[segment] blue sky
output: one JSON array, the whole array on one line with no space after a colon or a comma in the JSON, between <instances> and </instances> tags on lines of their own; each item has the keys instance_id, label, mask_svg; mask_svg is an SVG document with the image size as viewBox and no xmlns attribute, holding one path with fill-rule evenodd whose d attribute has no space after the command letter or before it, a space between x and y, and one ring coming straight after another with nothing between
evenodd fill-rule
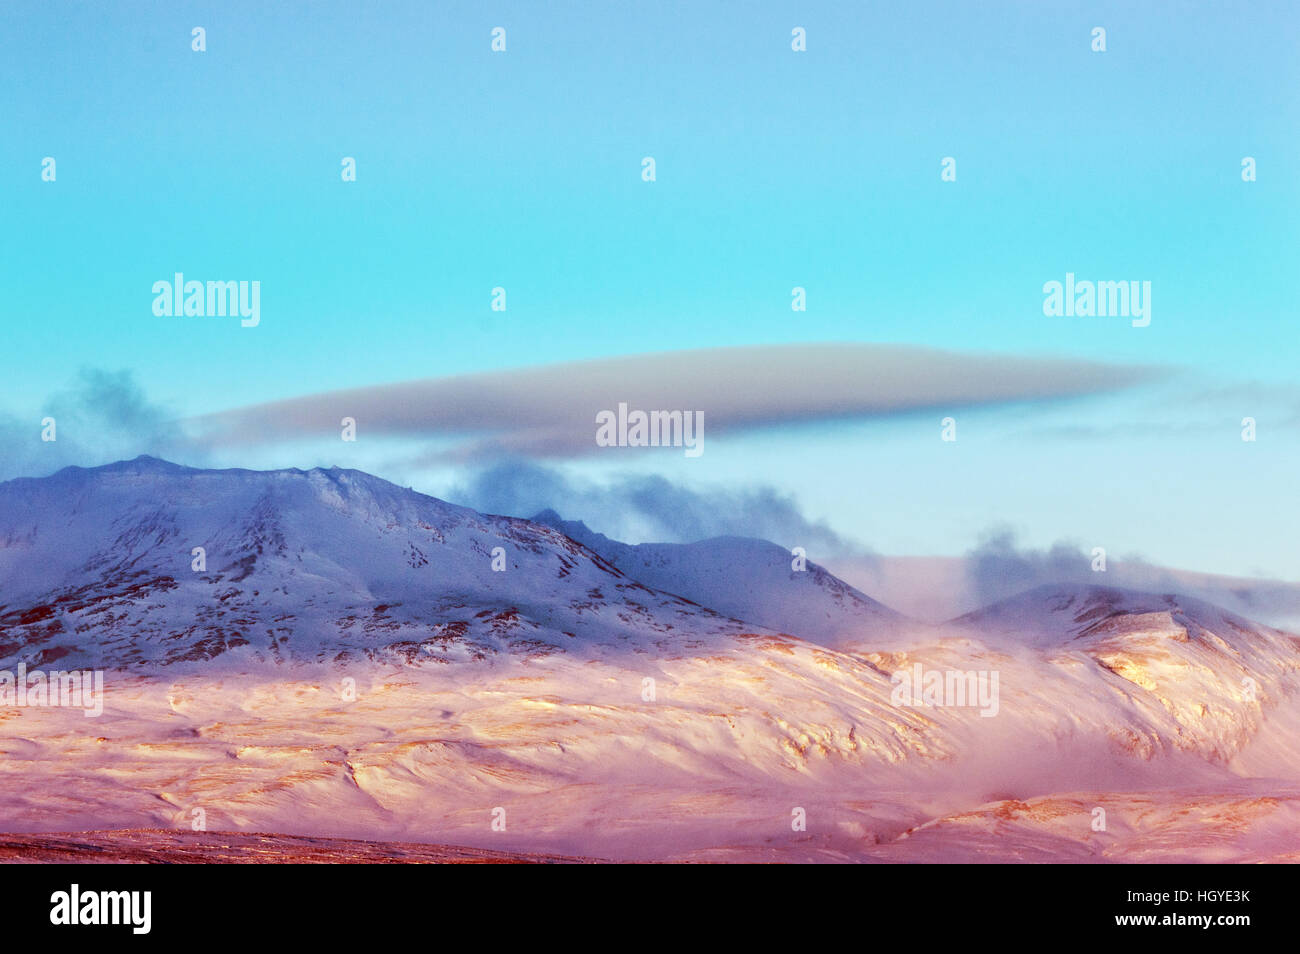
<instances>
[{"instance_id":1,"label":"blue sky","mask_svg":"<svg viewBox=\"0 0 1300 954\"><path fill-rule=\"evenodd\" d=\"M556 462L571 479L600 482L630 469L698 487L773 486L848 538L888 553L964 553L990 525L1009 525L1034 547L1065 538L1186 568L1300 578L1300 521L1290 496L1300 430L1294 279L1299 225L1297 11L1288 4L645 3L12 4L0 10L0 178L5 182L0 270L6 337L0 413L35 422L85 368L127 373L151 407L178 418L338 389L644 352L787 342L863 342L1162 366L1171 373L1146 387L1061 401L957 409L959 442L942 444L931 411L773 427L716 440L697 462L662 453ZM204 463L363 466L434 493L458 486L462 472L409 465L419 438L410 447L324 444L211 451ZM260 280L262 324L153 316L151 285L179 270L191 278ZM1065 276L1152 282L1152 325L1138 330L1121 318L1044 318L1041 286ZM42 472L40 450L23 449L6 472ZM1258 442L1240 441L1241 417L1259 419ZM1256 157L1259 181L1241 182L1241 157ZM357 182L340 182L341 157L357 158ZM790 311L792 286L807 287L808 311ZM508 311L489 310L491 288L507 288ZM490 52L492 27L507 28L507 52ZM942 157L957 158L957 182L940 182ZM807 29L807 53L789 49L793 26ZM657 182L641 181L641 157L656 157ZM190 50L192 27L207 29L207 52ZM56 157L57 181L41 182L43 156ZM1107 29L1107 52L1090 50L1094 26Z\"/></svg>"}]
</instances>

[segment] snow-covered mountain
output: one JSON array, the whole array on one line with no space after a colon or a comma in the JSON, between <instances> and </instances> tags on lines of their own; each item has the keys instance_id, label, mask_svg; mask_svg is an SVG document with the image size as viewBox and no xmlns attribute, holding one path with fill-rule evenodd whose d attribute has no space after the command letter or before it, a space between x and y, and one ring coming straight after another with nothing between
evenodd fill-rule
<instances>
[{"instance_id":1,"label":"snow-covered mountain","mask_svg":"<svg viewBox=\"0 0 1300 954\"><path fill-rule=\"evenodd\" d=\"M635 581L553 529L518 519L484 516L352 470L201 471L145 457L93 469L69 468L47 478L13 480L0 486L0 660L106 666L203 660L229 653L274 660L347 658L385 653L405 658L464 659L502 651L537 654L580 644L612 647L707 639L743 632L746 626Z\"/></svg>"},{"instance_id":2,"label":"snow-covered mountain","mask_svg":"<svg viewBox=\"0 0 1300 954\"><path fill-rule=\"evenodd\" d=\"M952 620L946 626L976 630L986 639L1012 639L1019 644L1044 647L1061 646L1080 639L1092 643L1105 639L1144 634L1163 635L1182 643L1219 634L1271 638L1283 632L1254 622L1199 599L1173 593L1157 594L1107 586L1063 584L1040 586Z\"/></svg>"},{"instance_id":3,"label":"snow-covered mountain","mask_svg":"<svg viewBox=\"0 0 1300 954\"><path fill-rule=\"evenodd\" d=\"M782 547L734 537L684 546L626 546L545 513L536 522L477 514L352 470L199 471L145 458L0 485L0 669L27 664L110 668L101 718L67 707L0 709L0 831L185 825L199 806L215 828L426 840L617 857L950 859L954 857L1276 859L1300 852L1300 639L1195 599L1091 586L1045 586L936 627L915 626L814 566L796 572ZM898 700L899 676L920 673L952 686L983 679L997 697ZM508 839L487 826L497 806L510 812ZM1092 827L1097 806L1108 812L1111 834ZM791 808L807 812L807 831L791 829ZM357 691L345 700L338 685L347 676Z\"/></svg>"},{"instance_id":4,"label":"snow-covered mountain","mask_svg":"<svg viewBox=\"0 0 1300 954\"><path fill-rule=\"evenodd\" d=\"M874 640L908 626L911 621L857 590L809 560L803 569L795 569L793 553L767 540L739 537L721 537L688 544L650 543L628 545L591 530L581 521L564 520L552 509L535 515L531 521L555 528L580 543L629 576L659 590L675 593L719 612L772 630L796 635L825 646L844 649L868 646Z\"/></svg>"},{"instance_id":5,"label":"snow-covered mountain","mask_svg":"<svg viewBox=\"0 0 1300 954\"><path fill-rule=\"evenodd\" d=\"M1052 666L1069 666L1073 660L1101 670L1102 683L1122 693L1145 727L1139 729L1134 720L1113 729L1136 752L1147 754L1164 746L1195 748L1213 759L1231 760L1253 739L1266 714L1281 707L1289 731L1300 732L1295 696L1300 689L1300 637L1254 622L1200 600L1175 594L1141 593L1105 586L1045 585L950 621L941 631L977 639L992 650L1029 649ZM1091 706L1096 700L1085 697L1067 703L1072 707Z\"/></svg>"}]
</instances>

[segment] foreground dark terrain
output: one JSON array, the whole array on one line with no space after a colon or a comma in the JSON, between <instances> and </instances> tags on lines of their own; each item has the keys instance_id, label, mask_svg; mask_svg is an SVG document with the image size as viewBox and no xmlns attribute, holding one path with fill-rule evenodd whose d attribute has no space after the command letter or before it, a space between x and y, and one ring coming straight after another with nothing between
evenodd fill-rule
<instances>
[{"instance_id":1,"label":"foreground dark terrain","mask_svg":"<svg viewBox=\"0 0 1300 954\"><path fill-rule=\"evenodd\" d=\"M178 831L162 829L135 829L62 834L0 835L0 863L83 863L98 864L255 863L259 864L354 863L468 864L491 863L570 863L593 860L554 855L501 852L453 846L374 842L346 839L301 837L255 833Z\"/></svg>"}]
</instances>

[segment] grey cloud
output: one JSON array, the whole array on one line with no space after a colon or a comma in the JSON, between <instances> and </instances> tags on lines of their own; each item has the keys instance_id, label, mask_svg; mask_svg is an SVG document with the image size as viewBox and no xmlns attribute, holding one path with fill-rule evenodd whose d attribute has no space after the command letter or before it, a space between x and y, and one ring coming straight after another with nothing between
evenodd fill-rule
<instances>
[{"instance_id":1,"label":"grey cloud","mask_svg":"<svg viewBox=\"0 0 1300 954\"><path fill-rule=\"evenodd\" d=\"M336 435L342 418L355 417L359 429L370 435L453 439L452 446L430 454L426 462L486 460L503 457L565 457L593 452L596 414L625 402L631 409L703 411L706 449L709 436L743 429L807 421L897 414L928 409L956 410L973 405L1053 399L1115 390L1155 378L1155 369L1074 360L967 354L904 346L859 344L798 344L655 353L473 374L328 392L231 410L194 419L200 437L212 446L243 446Z\"/></svg>"}]
</instances>

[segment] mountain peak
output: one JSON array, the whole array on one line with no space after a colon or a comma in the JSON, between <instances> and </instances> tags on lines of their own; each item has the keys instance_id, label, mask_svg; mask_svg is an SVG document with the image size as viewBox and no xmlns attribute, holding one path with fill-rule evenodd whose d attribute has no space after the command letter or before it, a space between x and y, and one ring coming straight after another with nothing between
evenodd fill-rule
<instances>
[{"instance_id":1,"label":"mountain peak","mask_svg":"<svg viewBox=\"0 0 1300 954\"><path fill-rule=\"evenodd\" d=\"M197 471L196 469L146 454L142 454L132 459L126 459L88 467L73 465L62 468L51 476L54 478L84 475L132 473L157 473L178 474ZM19 478L19 480L39 480L44 478Z\"/></svg>"},{"instance_id":2,"label":"mountain peak","mask_svg":"<svg viewBox=\"0 0 1300 954\"><path fill-rule=\"evenodd\" d=\"M56 659L112 667L205 661L228 653L235 659L320 661L383 656L444 661L485 659L496 653L539 655L579 647L617 647L738 635L753 628L628 579L595 555L549 529L516 519L480 514L358 471L338 467L265 471L193 469L147 455L94 468L68 468L53 476L0 484L0 658L40 665Z\"/></svg>"}]
</instances>

